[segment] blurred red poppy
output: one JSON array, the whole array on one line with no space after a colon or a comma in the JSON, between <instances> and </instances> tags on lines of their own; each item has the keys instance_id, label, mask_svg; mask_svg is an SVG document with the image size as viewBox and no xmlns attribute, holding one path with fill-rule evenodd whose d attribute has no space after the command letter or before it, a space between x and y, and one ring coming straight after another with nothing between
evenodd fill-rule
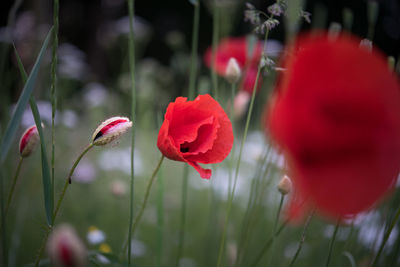
<instances>
[{"instance_id":1,"label":"blurred red poppy","mask_svg":"<svg viewBox=\"0 0 400 267\"><path fill-rule=\"evenodd\" d=\"M252 93L255 83L258 66L261 56L263 47L261 42L257 41L255 44L251 55L248 54L250 51L246 37L237 37L235 38L225 38L218 44L215 55L215 72L222 76L225 76L226 69L230 58L235 58L243 72L243 78L239 89ZM210 46L206 51L204 55L204 60L207 66L211 68L212 66L212 47ZM257 90L262 83L262 78L260 74Z\"/></svg>"},{"instance_id":2,"label":"blurred red poppy","mask_svg":"<svg viewBox=\"0 0 400 267\"><path fill-rule=\"evenodd\" d=\"M292 199L289 211L294 215L306 207L314 206L323 214L334 217L349 217L369 208L380 199L393 187L400 171L400 85L394 74L389 70L384 56L378 51L371 52L359 47L360 39L345 35L333 40L324 34L300 36L284 60L287 70L282 76L271 101L267 114L267 124L273 138L287 156L288 164L297 192Z\"/></svg>"},{"instance_id":3,"label":"blurred red poppy","mask_svg":"<svg viewBox=\"0 0 400 267\"><path fill-rule=\"evenodd\" d=\"M222 161L227 157L231 150L233 143L233 135L231 122L221 106L209 95L200 95L193 101L187 101L187 97L177 97L174 103L170 103L166 111L165 118L159 132L157 144L160 151L167 157L173 160L186 162L197 170L202 178L209 179L211 176L211 170L202 168L198 163L208 164L217 163Z\"/></svg>"}]
</instances>

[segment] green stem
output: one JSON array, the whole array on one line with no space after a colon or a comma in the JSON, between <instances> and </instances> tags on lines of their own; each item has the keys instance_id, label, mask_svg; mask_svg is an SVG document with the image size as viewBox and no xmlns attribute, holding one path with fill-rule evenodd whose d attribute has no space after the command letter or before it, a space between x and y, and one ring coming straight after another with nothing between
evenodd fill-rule
<instances>
[{"instance_id":1,"label":"green stem","mask_svg":"<svg viewBox=\"0 0 400 267\"><path fill-rule=\"evenodd\" d=\"M157 207L158 213L157 217L158 231L158 243L157 266L160 267L162 266L163 243L163 239L164 219L164 206L163 208L164 191L163 171L164 170L160 169L157 180L158 184L158 196Z\"/></svg>"},{"instance_id":2,"label":"green stem","mask_svg":"<svg viewBox=\"0 0 400 267\"><path fill-rule=\"evenodd\" d=\"M275 234L277 227L280 216L280 215L282 208L285 196L286 195L282 194L281 195L278 211L277 212L275 221L273 230L274 234Z\"/></svg>"},{"instance_id":3,"label":"green stem","mask_svg":"<svg viewBox=\"0 0 400 267\"><path fill-rule=\"evenodd\" d=\"M212 60L211 75L213 86L213 95L216 100L218 96L218 76L217 76L215 64L216 64L216 55L219 36L219 23L220 19L219 18L219 9L217 5L216 0L214 0L213 9L213 24L212 45Z\"/></svg>"},{"instance_id":4,"label":"green stem","mask_svg":"<svg viewBox=\"0 0 400 267\"><path fill-rule=\"evenodd\" d=\"M399 209L397 211L393 220L384 236L384 237L378 251L372 264L372 267L373 267L377 266L379 258L382 252L385 245L388 240L393 229L397 223L398 220L400 216L400 206Z\"/></svg>"},{"instance_id":5,"label":"green stem","mask_svg":"<svg viewBox=\"0 0 400 267\"><path fill-rule=\"evenodd\" d=\"M324 266L328 267L330 263L332 253L333 249L333 247L336 237L339 227L340 221L340 220L339 218L336 224L332 238L330 242L329 249L329 253L327 258L326 265Z\"/></svg>"},{"instance_id":6,"label":"green stem","mask_svg":"<svg viewBox=\"0 0 400 267\"><path fill-rule=\"evenodd\" d=\"M176 261L176 266L179 266L179 261L181 257L184 245L185 229L186 213L187 193L189 168L187 164L185 164L184 169L182 185L182 190L181 209L180 226L178 248L178 255Z\"/></svg>"},{"instance_id":7,"label":"green stem","mask_svg":"<svg viewBox=\"0 0 400 267\"><path fill-rule=\"evenodd\" d=\"M135 38L133 30L134 10L134 0L128 0L129 20L129 61L131 81L131 113L132 121L136 122L136 98L135 75ZM131 149L131 169L130 192L130 206L129 215L128 238L128 246L127 257L128 267L132 266L131 265L131 241L133 233L132 227L133 223L134 205L134 159L135 137L135 126L132 130Z\"/></svg>"},{"instance_id":8,"label":"green stem","mask_svg":"<svg viewBox=\"0 0 400 267\"><path fill-rule=\"evenodd\" d=\"M59 210L62 202L66 193L66 191L68 187L71 182L71 178L77 166L84 155L94 146L93 143L90 143L78 157L74 163L70 171L66 180L60 196L57 202L57 204L53 214L52 221L52 225L48 225L48 227L45 235L43 239L42 244L39 250L37 258L35 264L36 267L39 266L40 260L43 254L47 241L49 235L52 230L53 227Z\"/></svg>"},{"instance_id":9,"label":"green stem","mask_svg":"<svg viewBox=\"0 0 400 267\"><path fill-rule=\"evenodd\" d=\"M290 267L292 267L294 264L302 248L303 243L304 245L305 237L306 233L309 226L312 218L314 214L314 211L312 211L307 220L303 229L302 235L299 244L298 248L290 264Z\"/></svg>"},{"instance_id":10,"label":"green stem","mask_svg":"<svg viewBox=\"0 0 400 267\"><path fill-rule=\"evenodd\" d=\"M192 36L191 58L190 73L189 80L189 84L188 97L190 101L194 98L197 67L197 55L198 45L199 31L200 9L200 1L196 1L194 13L193 23Z\"/></svg>"},{"instance_id":11,"label":"green stem","mask_svg":"<svg viewBox=\"0 0 400 267\"><path fill-rule=\"evenodd\" d=\"M262 258L262 257L271 246L273 242L274 239L279 236L279 235L286 226L288 224L288 220L284 221L280 227L271 238L267 240L267 241L256 258L250 266L256 266L258 263Z\"/></svg>"},{"instance_id":12,"label":"green stem","mask_svg":"<svg viewBox=\"0 0 400 267\"><path fill-rule=\"evenodd\" d=\"M55 184L54 180L55 174L55 126L56 100L56 83L57 79L56 75L57 57L58 40L59 18L58 19L59 11L59 0L54 0L53 21L54 26L53 39L52 55L51 70L51 86L50 90L51 94L52 114L51 137L52 146L51 147L51 180L52 186L51 185L52 194L51 194L54 198L54 190Z\"/></svg>"},{"instance_id":13,"label":"green stem","mask_svg":"<svg viewBox=\"0 0 400 267\"><path fill-rule=\"evenodd\" d=\"M232 192L228 200L228 206L227 213L225 221L221 240L219 250L218 256L217 267L221 266L222 256L224 249L225 242L226 236L227 226L229 219L233 200L235 192L239 171L244 144L246 140L248 131L249 125L251 118L257 87L262 66L259 63L255 83L253 89L252 95L248 112L245 127L244 133L242 139L240 148L239 153L237 165L236 164L235 177ZM269 30L266 30L265 37L265 45L268 38ZM265 53L265 49L264 48L261 58L263 58Z\"/></svg>"},{"instance_id":14,"label":"green stem","mask_svg":"<svg viewBox=\"0 0 400 267\"><path fill-rule=\"evenodd\" d=\"M152 185L158 172L165 157L166 156L162 155L158 163L151 176L147 186L146 189L144 199L137 216L136 217L133 224L131 231L131 236L133 237L136 229L146 207ZM128 239L126 244L124 246L123 251L125 251L126 250L128 245L131 241L131 239Z\"/></svg>"},{"instance_id":15,"label":"green stem","mask_svg":"<svg viewBox=\"0 0 400 267\"><path fill-rule=\"evenodd\" d=\"M23 159L23 157L20 157L19 162L17 166L16 172L13 178L11 188L8 197L7 203L5 209L4 216L6 217L8 212L15 188L19 175Z\"/></svg>"}]
</instances>

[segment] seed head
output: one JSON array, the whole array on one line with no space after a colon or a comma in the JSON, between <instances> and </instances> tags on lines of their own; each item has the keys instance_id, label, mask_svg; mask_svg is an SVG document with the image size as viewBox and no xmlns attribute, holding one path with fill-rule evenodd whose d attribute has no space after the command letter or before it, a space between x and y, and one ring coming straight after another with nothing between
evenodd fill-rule
<instances>
[{"instance_id":1,"label":"seed head","mask_svg":"<svg viewBox=\"0 0 400 267\"><path fill-rule=\"evenodd\" d=\"M30 155L35 149L40 139L39 136L36 125L33 125L26 130L21 137L19 144L19 148L20 156L22 157L26 157Z\"/></svg>"},{"instance_id":2,"label":"seed head","mask_svg":"<svg viewBox=\"0 0 400 267\"><path fill-rule=\"evenodd\" d=\"M97 128L93 134L92 139L92 143L95 145L100 146L105 145L115 140L116 139L124 133L131 127L132 127L132 123L128 118L124 117L113 117L109 119L108 119L100 124Z\"/></svg>"}]
</instances>

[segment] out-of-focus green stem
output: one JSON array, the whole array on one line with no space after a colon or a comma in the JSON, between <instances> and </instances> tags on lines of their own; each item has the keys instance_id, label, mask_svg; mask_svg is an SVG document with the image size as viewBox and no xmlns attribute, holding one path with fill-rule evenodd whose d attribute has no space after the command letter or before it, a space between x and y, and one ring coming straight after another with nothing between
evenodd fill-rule
<instances>
[{"instance_id":1,"label":"out-of-focus green stem","mask_svg":"<svg viewBox=\"0 0 400 267\"><path fill-rule=\"evenodd\" d=\"M216 0L214 0L213 7L213 24L212 45L212 65L210 70L211 72L211 77L213 86L213 90L212 93L215 99L219 98L218 97L218 77L216 71L216 65L215 67L216 61L216 55L219 36L219 25L220 19L219 14L220 12L216 2Z\"/></svg>"},{"instance_id":2,"label":"out-of-focus green stem","mask_svg":"<svg viewBox=\"0 0 400 267\"><path fill-rule=\"evenodd\" d=\"M256 93L260 75L262 67L259 63L255 82L254 85L247 117L244 131L239 152L238 160L235 171L235 177L233 185L232 193L228 199L228 204L227 213L225 221L221 240L219 250L217 263L217 267L221 266L222 256L224 249L226 236L227 226L229 219L233 200L235 192L239 171L244 144L246 140L249 126L251 118ZM268 28L266 31L264 40L266 45L269 33ZM264 49L262 53L261 58L263 58L265 54L266 49Z\"/></svg>"},{"instance_id":3,"label":"out-of-focus green stem","mask_svg":"<svg viewBox=\"0 0 400 267\"><path fill-rule=\"evenodd\" d=\"M303 229L302 235L299 244L298 248L289 266L292 267L297 259L300 252L302 248L303 243L304 245L305 237L306 233L312 218L314 214L314 210L309 216L307 220Z\"/></svg>"},{"instance_id":4,"label":"out-of-focus green stem","mask_svg":"<svg viewBox=\"0 0 400 267\"><path fill-rule=\"evenodd\" d=\"M339 218L338 220L335 227L334 231L329 247L329 251L326 263L326 267L328 267L330 263L332 253L333 249L333 247L336 237L339 227L340 221L340 219Z\"/></svg>"},{"instance_id":5,"label":"out-of-focus green stem","mask_svg":"<svg viewBox=\"0 0 400 267\"><path fill-rule=\"evenodd\" d=\"M7 203L6 205L4 215L6 219L6 215L7 216L10 205L13 195L15 188L19 175L21 167L23 161L23 157L20 157L15 174L13 178L11 188L8 197Z\"/></svg>"},{"instance_id":6,"label":"out-of-focus green stem","mask_svg":"<svg viewBox=\"0 0 400 267\"><path fill-rule=\"evenodd\" d=\"M136 98L135 75L135 42L133 29L134 17L134 0L128 0L129 24L129 65L131 80L131 117L133 122L136 123ZM132 130L131 149L131 169L130 192L130 203L128 233L128 248L127 257L128 267L132 266L131 265L131 239L133 234L132 223L133 225L134 203L134 161L135 139L135 126Z\"/></svg>"},{"instance_id":7,"label":"out-of-focus green stem","mask_svg":"<svg viewBox=\"0 0 400 267\"><path fill-rule=\"evenodd\" d=\"M56 95L56 85L57 79L56 75L57 57L58 40L59 22L59 0L54 0L53 15L53 23L54 27L53 38L52 57L51 68L51 86L50 90L51 94L52 114L51 137L51 181L52 185L51 187L52 193L53 198L54 196L54 192L55 184L54 180L55 174L55 115L57 106Z\"/></svg>"},{"instance_id":8,"label":"out-of-focus green stem","mask_svg":"<svg viewBox=\"0 0 400 267\"><path fill-rule=\"evenodd\" d=\"M373 267L377 266L378 262L379 259L385 245L388 240L393 229L397 223L398 220L400 216L400 206L399 209L397 211L393 220L384 236L384 237L378 251L372 264L372 267Z\"/></svg>"},{"instance_id":9,"label":"out-of-focus green stem","mask_svg":"<svg viewBox=\"0 0 400 267\"><path fill-rule=\"evenodd\" d=\"M197 0L194 9L193 27L192 32L192 37L191 58L190 73L189 80L189 84L188 97L191 101L194 97L196 80L197 68L197 56L198 44L199 32L200 10L200 2L201 1Z\"/></svg>"},{"instance_id":10,"label":"out-of-focus green stem","mask_svg":"<svg viewBox=\"0 0 400 267\"><path fill-rule=\"evenodd\" d=\"M189 168L187 164L185 164L184 168L182 184L182 190L181 207L180 226L179 231L178 252L177 258L176 261L176 266L180 267L179 266L179 263L182 253L184 245L185 231L186 213L187 193Z\"/></svg>"}]
</instances>

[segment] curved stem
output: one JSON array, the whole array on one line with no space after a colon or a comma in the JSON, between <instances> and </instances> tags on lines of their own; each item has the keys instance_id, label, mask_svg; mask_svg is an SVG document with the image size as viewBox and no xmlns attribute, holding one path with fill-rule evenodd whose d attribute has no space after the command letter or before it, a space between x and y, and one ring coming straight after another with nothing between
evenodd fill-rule
<instances>
[{"instance_id":1,"label":"curved stem","mask_svg":"<svg viewBox=\"0 0 400 267\"><path fill-rule=\"evenodd\" d=\"M312 211L307 220L303 229L302 235L299 244L298 248L290 264L290 267L292 267L294 264L301 250L305 240L305 236L309 225L314 214L314 211Z\"/></svg>"},{"instance_id":2,"label":"curved stem","mask_svg":"<svg viewBox=\"0 0 400 267\"><path fill-rule=\"evenodd\" d=\"M144 199L139 211L138 214L135 219L131 230L132 236L133 237L136 229L146 207L150 192L152 185L158 172L165 157L166 156L162 155L158 163L151 176L147 186L146 189ZM129 238L124 246L123 251L126 251L128 245L131 241Z\"/></svg>"},{"instance_id":3,"label":"curved stem","mask_svg":"<svg viewBox=\"0 0 400 267\"><path fill-rule=\"evenodd\" d=\"M226 236L227 226L229 219L233 200L235 192L239 171L240 167L241 159L245 141L246 141L248 130L251 118L256 93L262 66L259 63L255 82L254 85L252 95L248 112L245 126L244 133L242 139L239 153L238 160L235 171L235 177L231 194L228 200L228 206L227 213L225 221L221 240L219 250L217 263L217 267L221 266L222 256L224 249ZM267 28L265 35L265 45L268 38L269 31ZM264 49L262 53L261 58L263 58L265 54L266 49Z\"/></svg>"},{"instance_id":4,"label":"curved stem","mask_svg":"<svg viewBox=\"0 0 400 267\"><path fill-rule=\"evenodd\" d=\"M400 207L399 207L392 222L389 227L383 239L378 251L377 255L376 255L374 260L372 266L373 267L377 266L378 261L381 254L385 245L389 238L392 231L398 220L400 216Z\"/></svg>"},{"instance_id":5,"label":"curved stem","mask_svg":"<svg viewBox=\"0 0 400 267\"><path fill-rule=\"evenodd\" d=\"M4 217L6 218L8 212L15 188L19 175L23 159L23 157L20 157L15 174L13 178L11 188L9 193L7 202L4 213Z\"/></svg>"},{"instance_id":6,"label":"curved stem","mask_svg":"<svg viewBox=\"0 0 400 267\"><path fill-rule=\"evenodd\" d=\"M330 244L329 248L329 252L326 263L326 267L328 267L330 262L331 256L332 255L333 247L335 241L339 226L340 222L340 220L339 218L336 224L335 228Z\"/></svg>"},{"instance_id":7,"label":"curved stem","mask_svg":"<svg viewBox=\"0 0 400 267\"><path fill-rule=\"evenodd\" d=\"M52 230L54 223L62 202L64 198L66 191L68 187L71 182L71 178L78 164L84 155L94 146L91 142L78 157L76 161L74 163L72 167L66 180L60 196L57 202L57 204L53 214L52 221L52 225L49 225L47 229L46 233L43 239L42 244L39 250L37 258L35 264L35 266L39 266L40 260L44 251L47 241L47 239Z\"/></svg>"}]
</instances>

